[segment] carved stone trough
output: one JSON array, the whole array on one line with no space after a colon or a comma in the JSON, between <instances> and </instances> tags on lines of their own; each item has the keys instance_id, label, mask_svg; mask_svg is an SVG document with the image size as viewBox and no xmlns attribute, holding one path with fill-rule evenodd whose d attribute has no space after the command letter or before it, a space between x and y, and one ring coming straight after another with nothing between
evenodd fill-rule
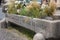
<instances>
[{"instance_id":1,"label":"carved stone trough","mask_svg":"<svg viewBox=\"0 0 60 40\"><path fill-rule=\"evenodd\" d=\"M12 14L7 14L7 18L6 16L7 21L14 23L21 26L31 30L37 33L42 33L43 34L45 38L49 38L53 37L56 38L60 37L60 20L49 20L43 19L33 18L25 16L18 15Z\"/></svg>"}]
</instances>

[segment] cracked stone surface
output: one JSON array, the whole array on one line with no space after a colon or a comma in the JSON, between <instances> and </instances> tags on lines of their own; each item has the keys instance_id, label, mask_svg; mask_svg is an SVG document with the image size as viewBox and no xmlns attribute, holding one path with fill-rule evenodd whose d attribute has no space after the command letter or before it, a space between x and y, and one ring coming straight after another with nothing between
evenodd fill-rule
<instances>
[{"instance_id":1,"label":"cracked stone surface","mask_svg":"<svg viewBox=\"0 0 60 40\"><path fill-rule=\"evenodd\" d=\"M4 29L0 29L0 40L23 40L21 38L15 35L8 31Z\"/></svg>"}]
</instances>

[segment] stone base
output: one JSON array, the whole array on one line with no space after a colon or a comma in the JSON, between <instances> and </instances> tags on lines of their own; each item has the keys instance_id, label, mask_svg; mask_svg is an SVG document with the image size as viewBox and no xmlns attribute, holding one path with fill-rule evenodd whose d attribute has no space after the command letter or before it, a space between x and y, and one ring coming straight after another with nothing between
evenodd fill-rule
<instances>
[{"instance_id":1,"label":"stone base","mask_svg":"<svg viewBox=\"0 0 60 40\"><path fill-rule=\"evenodd\" d=\"M35 34L35 35L33 39L34 40L45 40L44 36L42 35L44 34L39 33Z\"/></svg>"}]
</instances>

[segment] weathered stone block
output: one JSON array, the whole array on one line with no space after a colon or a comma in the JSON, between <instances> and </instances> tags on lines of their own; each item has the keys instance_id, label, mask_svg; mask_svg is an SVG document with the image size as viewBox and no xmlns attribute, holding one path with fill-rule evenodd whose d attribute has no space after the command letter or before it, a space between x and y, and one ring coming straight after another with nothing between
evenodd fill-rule
<instances>
[{"instance_id":1,"label":"weathered stone block","mask_svg":"<svg viewBox=\"0 0 60 40\"><path fill-rule=\"evenodd\" d=\"M36 32L37 33L42 33L46 38L53 37L59 37L60 35L60 20L49 20L43 19L33 18L33 19L29 17L25 16L13 15L8 15L7 18L8 20L6 21L9 21L21 26L25 27L26 28Z\"/></svg>"},{"instance_id":2,"label":"weathered stone block","mask_svg":"<svg viewBox=\"0 0 60 40\"><path fill-rule=\"evenodd\" d=\"M33 30L34 30L34 27L32 25L32 18L24 16L21 16L20 18L21 22L20 20L20 25L25 27L26 28Z\"/></svg>"},{"instance_id":3,"label":"weathered stone block","mask_svg":"<svg viewBox=\"0 0 60 40\"><path fill-rule=\"evenodd\" d=\"M38 33L34 35L33 40L45 40L45 38L43 34L39 33Z\"/></svg>"}]
</instances>

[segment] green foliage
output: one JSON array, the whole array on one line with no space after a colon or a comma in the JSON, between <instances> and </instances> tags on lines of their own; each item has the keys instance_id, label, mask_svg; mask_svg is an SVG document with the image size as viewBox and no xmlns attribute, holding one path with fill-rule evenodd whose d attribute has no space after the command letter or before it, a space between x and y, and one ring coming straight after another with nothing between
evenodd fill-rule
<instances>
[{"instance_id":1,"label":"green foliage","mask_svg":"<svg viewBox=\"0 0 60 40\"><path fill-rule=\"evenodd\" d=\"M49 7L45 7L43 10L43 13L47 15L48 16L52 15L51 12L50 8Z\"/></svg>"},{"instance_id":2,"label":"green foliage","mask_svg":"<svg viewBox=\"0 0 60 40\"><path fill-rule=\"evenodd\" d=\"M53 15L56 9L56 3L54 2L50 2L49 4L50 10L50 14Z\"/></svg>"},{"instance_id":3,"label":"green foliage","mask_svg":"<svg viewBox=\"0 0 60 40\"><path fill-rule=\"evenodd\" d=\"M35 18L41 18L47 16L47 14L46 14L44 9L41 9L41 6L35 2L26 7L22 10L21 9L20 16L22 14L23 15Z\"/></svg>"},{"instance_id":4,"label":"green foliage","mask_svg":"<svg viewBox=\"0 0 60 40\"><path fill-rule=\"evenodd\" d=\"M11 13L9 14L13 13L13 14L17 13L17 9L15 8L15 4L14 3L10 3L8 6L8 13Z\"/></svg>"},{"instance_id":5,"label":"green foliage","mask_svg":"<svg viewBox=\"0 0 60 40\"><path fill-rule=\"evenodd\" d=\"M21 15L27 16L35 18L43 18L47 16L53 16L53 14L56 8L56 5L53 3L49 3L49 5L44 5L43 7L41 6L36 2L32 2L32 3L25 7L21 6L23 5L18 3L17 4L11 4L8 8L8 13L14 13L12 14L19 13ZM20 9L20 12L17 12L17 9ZM16 5L16 8L15 6ZM44 6L45 6L45 7L44 8Z\"/></svg>"},{"instance_id":6,"label":"green foliage","mask_svg":"<svg viewBox=\"0 0 60 40\"><path fill-rule=\"evenodd\" d=\"M12 14L11 13L13 14L17 13L17 12L16 8L9 8L8 11L8 13Z\"/></svg>"},{"instance_id":7,"label":"green foliage","mask_svg":"<svg viewBox=\"0 0 60 40\"><path fill-rule=\"evenodd\" d=\"M13 14L19 13L16 11L22 7L22 4L13 2L12 2L10 3L9 3L8 7L8 11L7 9L8 13Z\"/></svg>"},{"instance_id":8,"label":"green foliage","mask_svg":"<svg viewBox=\"0 0 60 40\"><path fill-rule=\"evenodd\" d=\"M25 8L22 8L20 12L20 15L22 15L26 16L27 14L27 12Z\"/></svg>"},{"instance_id":9,"label":"green foliage","mask_svg":"<svg viewBox=\"0 0 60 40\"><path fill-rule=\"evenodd\" d=\"M29 16L36 17L34 18L39 18L40 16L40 9L34 8L30 9L30 10L29 14L31 14L27 16Z\"/></svg>"}]
</instances>

